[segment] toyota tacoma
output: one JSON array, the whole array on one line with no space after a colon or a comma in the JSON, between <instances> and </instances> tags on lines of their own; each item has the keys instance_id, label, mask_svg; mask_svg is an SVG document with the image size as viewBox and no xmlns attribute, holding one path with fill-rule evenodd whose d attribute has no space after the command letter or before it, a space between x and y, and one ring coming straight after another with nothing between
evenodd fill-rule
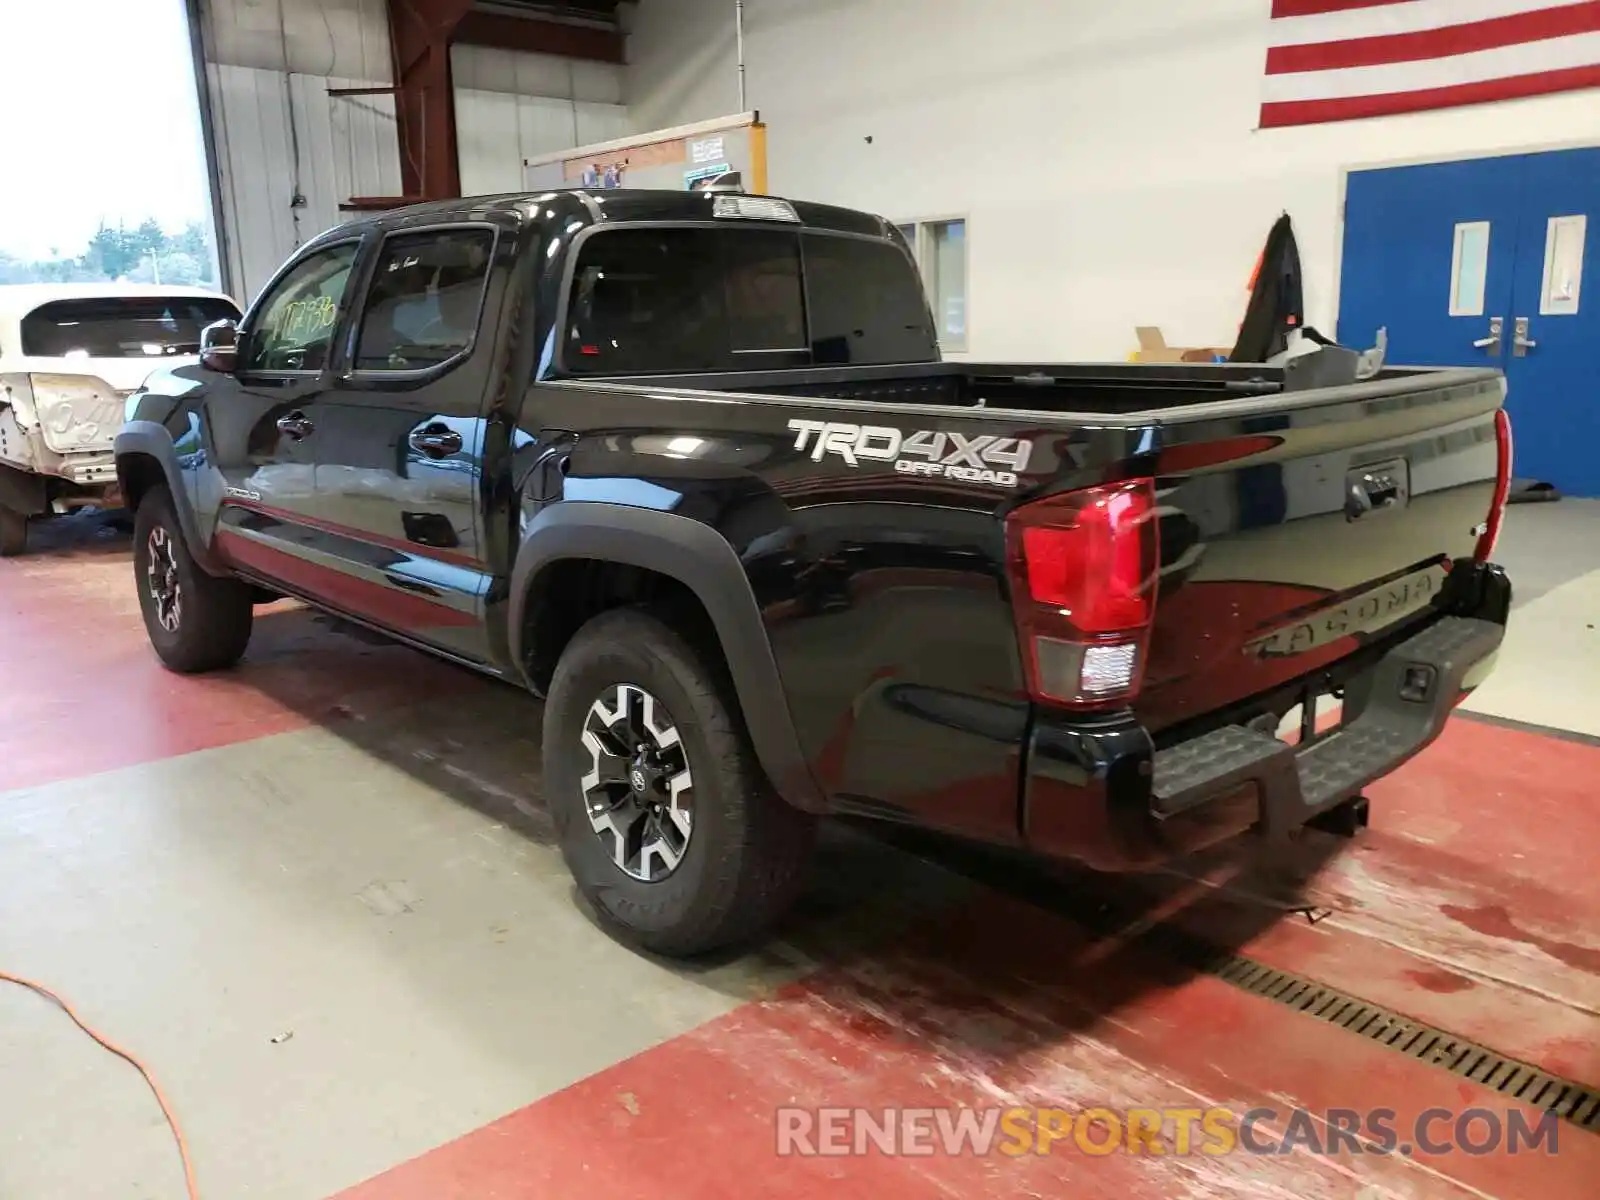
<instances>
[{"instance_id":1,"label":"toyota tacoma","mask_svg":"<svg viewBox=\"0 0 1600 1200\"><path fill-rule=\"evenodd\" d=\"M1309 825L1355 829L1366 815L1362 789L1425 748L1491 667L1507 622L1511 586L1492 558L1510 481L1511 441L1500 372L1373 365L1337 345L1273 365L983 363L943 361L922 282L900 233L880 217L828 206L727 193L576 190L446 201L361 217L300 248L241 318L208 328L199 364L156 373L136 397L115 446L116 477L135 514L134 577L156 655L179 673L226 669L246 652L255 604L286 594L542 697L545 796L575 881L604 921L641 948L688 955L756 936L801 888L818 817L839 812L917 824L1111 871L1137 870L1230 838L1285 839Z\"/></svg>"}]
</instances>

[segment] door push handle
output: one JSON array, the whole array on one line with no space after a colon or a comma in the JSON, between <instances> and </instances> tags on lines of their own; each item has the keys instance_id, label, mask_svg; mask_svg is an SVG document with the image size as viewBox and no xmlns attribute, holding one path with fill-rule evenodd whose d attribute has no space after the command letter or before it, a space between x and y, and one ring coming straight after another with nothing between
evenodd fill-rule
<instances>
[{"instance_id":1,"label":"door push handle","mask_svg":"<svg viewBox=\"0 0 1600 1200\"><path fill-rule=\"evenodd\" d=\"M1490 350L1492 354L1498 351L1499 344L1502 338L1504 321L1502 317L1497 316L1490 319L1488 336L1475 340L1473 345L1477 348Z\"/></svg>"},{"instance_id":2,"label":"door push handle","mask_svg":"<svg viewBox=\"0 0 1600 1200\"><path fill-rule=\"evenodd\" d=\"M1518 317L1515 322L1513 337L1513 355L1519 357L1525 356L1526 351L1537 346L1537 341L1528 337L1530 322L1528 317Z\"/></svg>"},{"instance_id":3,"label":"door push handle","mask_svg":"<svg viewBox=\"0 0 1600 1200\"><path fill-rule=\"evenodd\" d=\"M408 439L410 446L429 457L440 458L460 452L464 444L462 437L459 433L439 423L434 423L412 433Z\"/></svg>"},{"instance_id":4,"label":"door push handle","mask_svg":"<svg viewBox=\"0 0 1600 1200\"><path fill-rule=\"evenodd\" d=\"M293 440L300 440L312 432L316 426L301 411L294 411L278 419L276 423L277 427L281 433Z\"/></svg>"}]
</instances>

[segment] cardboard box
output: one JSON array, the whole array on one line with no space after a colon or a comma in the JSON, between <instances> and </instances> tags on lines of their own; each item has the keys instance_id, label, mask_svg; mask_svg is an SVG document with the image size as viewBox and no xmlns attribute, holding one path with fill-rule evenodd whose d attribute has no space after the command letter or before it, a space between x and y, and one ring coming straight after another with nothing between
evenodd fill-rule
<instances>
[{"instance_id":1,"label":"cardboard box","mask_svg":"<svg viewBox=\"0 0 1600 1200\"><path fill-rule=\"evenodd\" d=\"M1171 347L1167 345L1160 327L1135 327L1139 348L1132 361L1151 363L1209 363L1226 358L1233 348Z\"/></svg>"}]
</instances>

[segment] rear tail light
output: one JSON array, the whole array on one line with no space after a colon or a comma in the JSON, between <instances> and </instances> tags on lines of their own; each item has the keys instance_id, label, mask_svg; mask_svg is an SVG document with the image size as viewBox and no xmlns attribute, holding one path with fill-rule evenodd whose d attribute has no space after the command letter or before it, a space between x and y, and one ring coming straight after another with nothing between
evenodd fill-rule
<instances>
[{"instance_id":1,"label":"rear tail light","mask_svg":"<svg viewBox=\"0 0 1600 1200\"><path fill-rule=\"evenodd\" d=\"M1513 456L1513 437L1509 416L1502 407L1495 414L1497 450L1496 484L1490 511L1474 552L1476 562L1485 563L1491 559L1501 530L1512 478Z\"/></svg>"},{"instance_id":2,"label":"rear tail light","mask_svg":"<svg viewBox=\"0 0 1600 1200\"><path fill-rule=\"evenodd\" d=\"M1035 701L1089 708L1124 704L1138 694L1155 608L1159 545L1153 480L1143 479L1050 496L1015 509L1006 520L1008 567L1015 616L1029 694Z\"/></svg>"}]
</instances>

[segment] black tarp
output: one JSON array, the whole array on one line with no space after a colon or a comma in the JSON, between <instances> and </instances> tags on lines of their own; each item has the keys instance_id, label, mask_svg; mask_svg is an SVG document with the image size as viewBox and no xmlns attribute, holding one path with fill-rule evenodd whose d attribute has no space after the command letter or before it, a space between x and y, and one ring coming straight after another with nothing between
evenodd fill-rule
<instances>
[{"instance_id":1,"label":"black tarp","mask_svg":"<svg viewBox=\"0 0 1600 1200\"><path fill-rule=\"evenodd\" d=\"M1265 362L1287 349L1290 331L1304 327L1304 308L1300 256L1290 217L1284 212L1273 225L1258 263L1249 301L1236 344L1229 356L1231 362Z\"/></svg>"}]
</instances>

